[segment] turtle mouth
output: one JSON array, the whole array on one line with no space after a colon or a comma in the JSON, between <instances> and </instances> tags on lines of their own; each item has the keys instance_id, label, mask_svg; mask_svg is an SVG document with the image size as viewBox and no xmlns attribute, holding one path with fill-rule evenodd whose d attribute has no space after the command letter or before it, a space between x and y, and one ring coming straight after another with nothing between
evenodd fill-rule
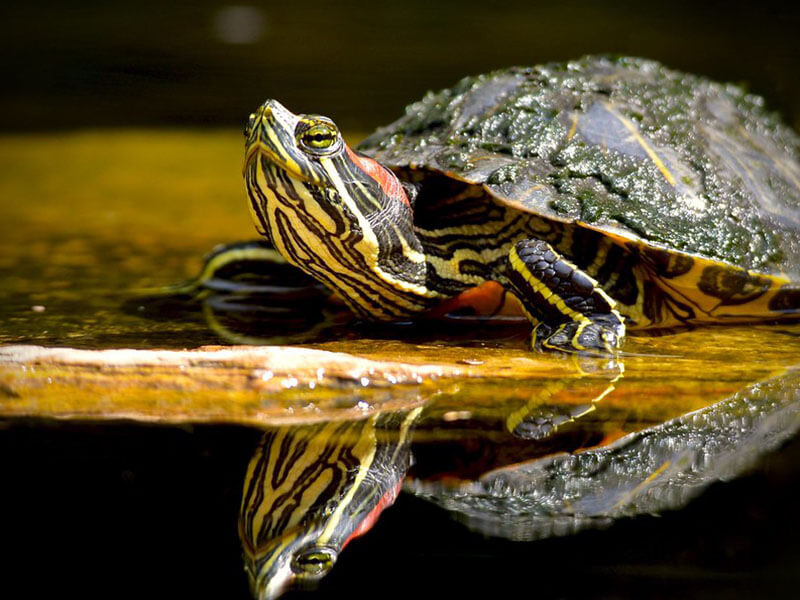
<instances>
[{"instance_id":1,"label":"turtle mouth","mask_svg":"<svg viewBox=\"0 0 800 600\"><path fill-rule=\"evenodd\" d=\"M248 125L243 170L244 174L261 160L264 167L270 166L286 172L294 178L304 182L315 182L312 171L305 165L302 156L298 154L294 134L298 118L274 100L268 100L251 117Z\"/></svg>"},{"instance_id":2,"label":"turtle mouth","mask_svg":"<svg viewBox=\"0 0 800 600\"><path fill-rule=\"evenodd\" d=\"M284 171L294 178L303 182L310 183L314 181L308 172L302 169L296 161L286 158L275 151L257 137L256 139L249 143L246 149L243 171L244 174L250 169L257 169L260 161L265 170L269 168Z\"/></svg>"}]
</instances>

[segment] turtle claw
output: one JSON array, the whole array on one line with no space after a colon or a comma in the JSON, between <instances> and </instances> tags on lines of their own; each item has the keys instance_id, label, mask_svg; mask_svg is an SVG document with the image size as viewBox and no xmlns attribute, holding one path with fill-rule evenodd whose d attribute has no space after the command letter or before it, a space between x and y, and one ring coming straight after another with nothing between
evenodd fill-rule
<instances>
[{"instance_id":1,"label":"turtle claw","mask_svg":"<svg viewBox=\"0 0 800 600\"><path fill-rule=\"evenodd\" d=\"M554 328L544 323L538 323L532 333L532 347L539 351L558 351L571 354L592 355L605 357L616 356L625 333L624 325L616 323L610 324L603 323L599 320L595 321L572 321L559 325Z\"/></svg>"}]
</instances>

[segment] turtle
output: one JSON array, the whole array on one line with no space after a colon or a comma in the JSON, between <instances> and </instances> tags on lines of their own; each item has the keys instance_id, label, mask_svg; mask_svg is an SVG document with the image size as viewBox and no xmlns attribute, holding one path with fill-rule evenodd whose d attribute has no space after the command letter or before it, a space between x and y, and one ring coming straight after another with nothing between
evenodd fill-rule
<instances>
[{"instance_id":1,"label":"turtle","mask_svg":"<svg viewBox=\"0 0 800 600\"><path fill-rule=\"evenodd\" d=\"M590 56L571 62L509 68L467 78L409 105L399 120L380 128L352 150L330 117L293 113L275 100L266 100L250 117L245 129L244 175L251 214L257 230L285 260L334 292L359 319L402 322L444 308L449 311L506 306L508 295L531 324L533 349L604 355L618 354L627 330L662 330L706 324L776 321L800 315L800 137L764 107L764 100L739 88L670 69L655 61L628 57Z\"/></svg>"},{"instance_id":2,"label":"turtle","mask_svg":"<svg viewBox=\"0 0 800 600\"><path fill-rule=\"evenodd\" d=\"M247 468L238 526L246 571L253 596L259 600L273 600L292 588L313 588L334 566L340 554L351 541L367 532L374 524L384 509L391 506L400 492L406 472L412 462L409 448L411 428L422 409L418 407L410 410L376 414L366 419L351 421L333 421L270 429L263 436Z\"/></svg>"}]
</instances>

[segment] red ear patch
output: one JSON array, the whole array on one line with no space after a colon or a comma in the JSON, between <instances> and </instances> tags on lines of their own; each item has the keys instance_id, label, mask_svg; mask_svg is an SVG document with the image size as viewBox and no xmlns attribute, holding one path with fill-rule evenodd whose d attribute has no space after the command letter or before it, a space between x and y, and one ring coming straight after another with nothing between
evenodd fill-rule
<instances>
[{"instance_id":1,"label":"red ear patch","mask_svg":"<svg viewBox=\"0 0 800 600\"><path fill-rule=\"evenodd\" d=\"M366 174L367 176L376 181L387 196L394 198L410 206L409 201L403 188L396 176L390 171L372 159L362 156L351 150L349 146L345 146L348 155L354 164Z\"/></svg>"},{"instance_id":2,"label":"red ear patch","mask_svg":"<svg viewBox=\"0 0 800 600\"><path fill-rule=\"evenodd\" d=\"M343 550L351 540L364 534L373 527L382 511L392 505L402 489L403 478L395 484L395 486L387 491L380 499L376 505L364 518L354 531L345 541L342 545Z\"/></svg>"}]
</instances>

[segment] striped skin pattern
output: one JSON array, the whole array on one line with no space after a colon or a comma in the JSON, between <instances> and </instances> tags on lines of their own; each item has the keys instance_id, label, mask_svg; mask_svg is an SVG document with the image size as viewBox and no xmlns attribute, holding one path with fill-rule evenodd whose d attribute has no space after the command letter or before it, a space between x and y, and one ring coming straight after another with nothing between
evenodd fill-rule
<instances>
[{"instance_id":1,"label":"striped skin pattern","mask_svg":"<svg viewBox=\"0 0 800 600\"><path fill-rule=\"evenodd\" d=\"M518 210L495 199L480 187L452 180L446 176L405 170L399 176L410 181L425 180L415 207L416 231L428 257L429 284L453 295L485 279L502 281L507 272L505 258L517 242L528 239L546 241L557 253L594 280L616 303L616 310L625 317L625 326L633 330L668 328L689 324L751 322L796 314L800 296L788 278L751 272L704 258L661 249L645 243L616 237L608 233L546 219Z\"/></svg>"},{"instance_id":2,"label":"striped skin pattern","mask_svg":"<svg viewBox=\"0 0 800 600\"><path fill-rule=\"evenodd\" d=\"M521 240L511 250L509 257L511 267L508 272L509 281L524 301L525 309L539 322L534 331L534 346L538 348L559 349L565 346L583 350L593 350L600 344L609 354L615 349L626 332L621 315L615 309L616 304L598 284L574 265L563 259L544 240Z\"/></svg>"},{"instance_id":3,"label":"striped skin pattern","mask_svg":"<svg viewBox=\"0 0 800 600\"><path fill-rule=\"evenodd\" d=\"M291 587L302 587L316 582L332 568L339 554L352 539L366 532L374 523L381 511L394 502L410 463L409 446L410 429L420 412L420 408L408 412L389 413L354 422L338 422L278 429L265 433L248 467L239 519L239 531L244 550L245 566L254 596L260 599L275 598Z\"/></svg>"},{"instance_id":4,"label":"striped skin pattern","mask_svg":"<svg viewBox=\"0 0 800 600\"><path fill-rule=\"evenodd\" d=\"M616 349L625 331L620 314L631 328L665 328L690 323L758 320L796 311L797 293L781 277L752 274L702 258L657 249L642 242L619 238L608 232L540 217L493 198L481 186L465 184L445 175L413 170L413 166L398 171L399 179L419 186L412 209L397 176L381 165L348 149L332 122L324 117L295 115L274 101L268 101L253 115L246 131L245 177L252 215L259 233L267 237L286 260L336 292L358 317L370 320L401 320L411 318L488 281L496 281L517 295L536 330L535 347L577 352ZM559 284L514 260L513 247L524 240L542 240L569 265L595 282L589 296L603 298L605 312L573 310L569 302L539 304L543 299L536 287L543 286L560 298ZM673 275L662 264L671 260L690 264L686 272Z\"/></svg>"},{"instance_id":5,"label":"striped skin pattern","mask_svg":"<svg viewBox=\"0 0 800 600\"><path fill-rule=\"evenodd\" d=\"M298 148L295 140L296 132L302 132L304 120L292 114L276 102L267 102L258 113L259 125L254 125L248 134L245 176L252 215L259 233L269 238L275 247L288 261L337 292L354 313L363 318L393 320L405 318L430 309L442 296L425 287L425 258L421 246L413 234L413 217L407 200L388 196L377 179L370 176L350 159L340 137L331 152L310 156ZM399 183L395 190L402 193Z\"/></svg>"}]
</instances>

